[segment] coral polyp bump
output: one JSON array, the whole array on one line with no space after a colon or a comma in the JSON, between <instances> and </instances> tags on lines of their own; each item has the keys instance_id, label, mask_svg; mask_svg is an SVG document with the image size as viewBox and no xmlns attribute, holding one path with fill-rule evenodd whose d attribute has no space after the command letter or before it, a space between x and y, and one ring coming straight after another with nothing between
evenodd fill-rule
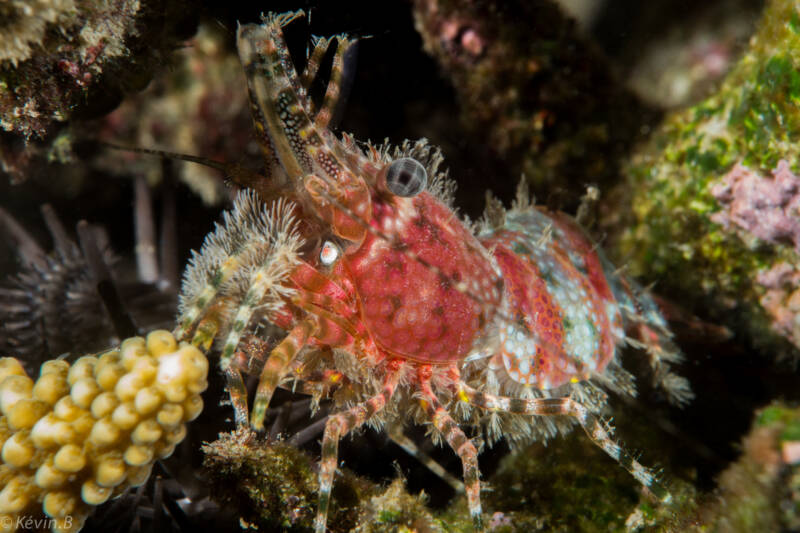
<instances>
[{"instance_id":1,"label":"coral polyp bump","mask_svg":"<svg viewBox=\"0 0 800 533\"><path fill-rule=\"evenodd\" d=\"M0 527L5 531L17 530L19 517L41 517L38 522L58 532L78 531L93 508L120 494L128 487L136 487L146 482L155 461L169 456L186 434L185 423L194 419L202 411L203 403L199 395L206 387L208 363L204 355L190 344L178 344L168 331L153 331L146 339L138 337L125 340L119 349L96 356L84 356L71 365L62 360L52 360L42 365L40 376L35 382L26 375L18 360L11 358L0 359L0 439L2 443L0 474L4 487L0 493Z\"/></svg>"}]
</instances>

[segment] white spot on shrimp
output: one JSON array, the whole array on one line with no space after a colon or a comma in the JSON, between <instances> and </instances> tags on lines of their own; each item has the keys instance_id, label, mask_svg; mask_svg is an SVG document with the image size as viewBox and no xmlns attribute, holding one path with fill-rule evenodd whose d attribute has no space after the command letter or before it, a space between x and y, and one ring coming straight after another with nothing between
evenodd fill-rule
<instances>
[{"instance_id":1,"label":"white spot on shrimp","mask_svg":"<svg viewBox=\"0 0 800 533\"><path fill-rule=\"evenodd\" d=\"M330 266L335 263L338 259L340 255L339 248L335 244L330 241L325 241L321 249L319 258L321 263L325 266Z\"/></svg>"}]
</instances>

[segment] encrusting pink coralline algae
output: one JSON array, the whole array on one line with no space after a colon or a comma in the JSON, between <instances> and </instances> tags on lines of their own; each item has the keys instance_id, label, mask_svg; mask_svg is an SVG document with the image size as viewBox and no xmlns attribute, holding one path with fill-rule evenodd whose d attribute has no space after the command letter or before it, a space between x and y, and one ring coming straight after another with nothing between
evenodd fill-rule
<instances>
[{"instance_id":1,"label":"encrusting pink coralline algae","mask_svg":"<svg viewBox=\"0 0 800 533\"><path fill-rule=\"evenodd\" d=\"M800 178L792 173L788 161L780 160L772 173L772 179L762 176L739 162L716 184L711 189L711 193L724 209L710 217L712 221L721 225L727 229L733 224L745 232L765 241L790 244L800 251L800 219L797 215L800 208Z\"/></svg>"},{"instance_id":2,"label":"encrusting pink coralline algae","mask_svg":"<svg viewBox=\"0 0 800 533\"><path fill-rule=\"evenodd\" d=\"M722 179L711 188L711 193L724 209L714 214L710 219L728 229L733 225L738 232L772 243L790 245L800 252L800 178L791 171L789 163L781 159L772 173L772 178L763 176L740 163L736 164ZM800 268L783 260L757 274L756 281L764 291L758 299L771 318L773 329L787 336L795 342L799 341L795 318L800 312L800 292L797 288L797 283L800 279Z\"/></svg>"}]
</instances>

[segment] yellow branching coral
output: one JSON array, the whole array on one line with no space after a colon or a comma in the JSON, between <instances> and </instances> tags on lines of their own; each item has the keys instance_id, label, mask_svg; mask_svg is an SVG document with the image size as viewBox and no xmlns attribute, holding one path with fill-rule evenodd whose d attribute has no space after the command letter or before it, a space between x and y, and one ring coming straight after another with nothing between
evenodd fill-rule
<instances>
[{"instance_id":1,"label":"yellow branching coral","mask_svg":"<svg viewBox=\"0 0 800 533\"><path fill-rule=\"evenodd\" d=\"M78 531L93 507L119 494L128 487L140 485L146 481L155 460L169 456L186 434L185 423L197 417L204 406L200 394L207 386L208 361L198 349L186 343L179 345L168 331L153 331L146 338L136 337L125 340L119 349L96 356L84 356L71 365L61 360L51 360L42 365L39 379L35 382L26 375L19 361L13 358L0 358L0 439L2 463L0 473L0 531L14 531L19 516L47 516L53 531Z\"/></svg>"}]
</instances>

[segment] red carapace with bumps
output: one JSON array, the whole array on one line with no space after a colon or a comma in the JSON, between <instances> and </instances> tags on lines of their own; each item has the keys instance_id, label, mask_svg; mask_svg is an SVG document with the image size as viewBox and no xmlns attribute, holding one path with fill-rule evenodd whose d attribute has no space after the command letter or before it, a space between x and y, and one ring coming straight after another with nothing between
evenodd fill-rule
<instances>
[{"instance_id":1,"label":"red carapace with bumps","mask_svg":"<svg viewBox=\"0 0 800 533\"><path fill-rule=\"evenodd\" d=\"M248 82L256 130L266 159L262 173L222 165L244 190L188 267L185 276L176 335L208 351L216 338L239 425L260 429L274 389L289 382L318 398L330 398L339 410L328 419L323 438L317 532L324 532L340 438L366 423L379 426L392 419L426 424L461 457L469 506L477 530L482 527L477 450L462 428L482 432L489 445L503 437L513 444L537 438L547 438L577 422L593 440L660 499L670 498L651 472L625 453L597 415L607 399L603 387L633 395L633 378L619 363L618 351L625 342L641 348L652 366L654 379L676 404L691 397L687 382L670 371L669 364L680 359L663 319L648 294L616 272L571 217L531 205L524 183L510 211L493 204L482 222L472 225L459 218L451 205L452 185L438 168L443 157L424 141L394 147L357 144L350 135L335 136L329 129L352 42L347 37L317 38L303 70L296 72L282 36L282 27L303 13L266 16L263 24L239 27L238 49ZM265 322L285 332L266 355L252 412L248 410L238 353L244 349L243 337ZM308 92L329 49L335 50L330 76L323 98L313 100Z\"/></svg>"}]
</instances>

